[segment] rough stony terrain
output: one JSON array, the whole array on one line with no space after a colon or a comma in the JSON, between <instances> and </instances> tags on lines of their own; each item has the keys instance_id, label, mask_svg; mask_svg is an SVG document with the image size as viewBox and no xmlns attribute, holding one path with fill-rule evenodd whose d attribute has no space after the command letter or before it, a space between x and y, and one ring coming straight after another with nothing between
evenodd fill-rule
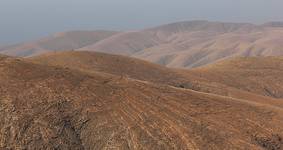
<instances>
[{"instance_id":1,"label":"rough stony terrain","mask_svg":"<svg viewBox=\"0 0 283 150\"><path fill-rule=\"evenodd\" d=\"M243 99L247 99L251 101L256 101L272 103L280 106L280 100L274 99L275 98L281 98L277 95L271 95L265 92L268 90L271 91L276 89L277 93L281 93L280 90L282 87L281 81L283 77L278 67L282 69L282 60L277 56L273 61L273 57L265 58L260 57L254 61L248 61L240 66L245 69L244 71L239 68L232 71L229 69L242 62L241 58L236 59L233 63L227 63L233 60L232 59L227 61L226 67L217 69L218 64L212 65L216 69L211 69L211 72L202 73L205 69L200 68L191 70L187 70L171 69L144 61L118 55L113 55L95 52L84 52L69 51L63 52L50 53L34 57L28 58L29 61L46 65L69 68L82 71L86 73L99 72L115 75L122 77L127 77L149 82L153 82L157 84L165 84L176 87L190 89L202 92ZM250 82L251 89L250 87L248 91L246 88L249 82L245 82L246 78L245 77L253 78L254 74L258 75L256 80L262 80L261 83L273 83L277 82L278 86L274 87L274 84L265 84L265 90L257 91L255 90L263 88L257 81ZM264 66L270 66L269 70L260 69L256 70L251 67L256 65L259 67ZM267 81L265 74L270 74ZM227 78L226 82L222 81L221 78ZM261 59L265 59L265 62L260 63ZM226 60L222 62L226 65ZM236 78L237 76L241 76L241 78ZM238 85L240 81L242 84ZM274 74L270 73L271 70ZM248 72L254 72L252 74ZM272 79L278 79L278 81ZM273 99L269 98L273 97Z\"/></svg>"},{"instance_id":2,"label":"rough stony terrain","mask_svg":"<svg viewBox=\"0 0 283 150\"><path fill-rule=\"evenodd\" d=\"M155 75L154 70L172 73L169 80L180 79L189 81L186 77L194 77L186 71L178 70L173 70L134 59L98 53L73 52L45 55L34 58L26 59L0 56L0 149L198 149L202 150L213 149L259 149L278 150L283 149L283 126L283 102L279 100L272 104L273 98L260 96L266 98L265 104L258 101L218 95L201 91L192 90L188 88L171 84L162 80L154 82ZM142 70L127 70L126 67L138 67ZM203 78L201 82L208 82L202 86L209 85L209 79ZM160 78L169 78L168 74L159 74ZM118 73L119 69L124 70L126 75ZM69 63L77 61L73 64L68 64L67 58L71 60ZM93 61L87 57L97 57ZM56 58L67 59L61 62ZM254 92L248 96L252 99ZM114 68L118 66L124 66L124 68ZM119 61L113 61L114 57ZM148 66L150 72L146 72ZM193 80L199 80L195 76Z\"/></svg>"},{"instance_id":3,"label":"rough stony terrain","mask_svg":"<svg viewBox=\"0 0 283 150\"><path fill-rule=\"evenodd\" d=\"M269 96L277 98L283 98L283 57L241 57L222 61L202 67L191 70L188 74L194 74L198 76L201 76L207 79L211 82L215 82L220 83L243 90L262 95Z\"/></svg>"}]
</instances>

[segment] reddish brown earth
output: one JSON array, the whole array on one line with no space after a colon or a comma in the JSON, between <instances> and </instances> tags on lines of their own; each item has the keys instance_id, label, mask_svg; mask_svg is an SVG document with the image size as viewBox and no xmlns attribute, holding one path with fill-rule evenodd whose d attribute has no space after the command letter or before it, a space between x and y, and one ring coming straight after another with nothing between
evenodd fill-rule
<instances>
[{"instance_id":1,"label":"reddish brown earth","mask_svg":"<svg viewBox=\"0 0 283 150\"><path fill-rule=\"evenodd\" d=\"M279 98L283 98L283 57L239 57L241 58L236 58L218 62L217 63L194 69L189 72L190 76L192 74L203 77L207 79L211 82L215 82L224 84L239 89L257 94Z\"/></svg>"},{"instance_id":2,"label":"reddish brown earth","mask_svg":"<svg viewBox=\"0 0 283 150\"><path fill-rule=\"evenodd\" d=\"M126 77L144 81L153 82L157 84L165 84L176 87L190 89L207 93L211 93L219 95L264 102L267 101L271 102L270 97L279 98L283 98L278 95L272 95L265 92L269 90L271 91L276 88L277 93L281 93L280 90L282 86L278 80L265 80L268 79L278 79L282 80L281 71L277 67L281 68L283 60L278 57L263 58L259 57L258 59L246 58L247 61L240 67L231 71L234 66L241 64L243 58L237 58L232 64L233 59L221 62L228 65L225 67L220 68L218 64L211 64L215 67L210 72L202 73L206 69L199 68L191 70L185 70L171 69L144 61L123 56L106 54L94 52L79 52L73 51L71 52L49 53L44 55L28 58L29 61L46 65L49 65L75 69L88 73L97 72L97 71L110 74L120 76L121 78ZM266 82L267 83L277 82L278 86L274 87L273 84L266 84L265 89L258 92L256 90L263 87L258 82L245 82L246 78L243 77L249 77L252 81L253 75L258 75L257 81L262 79L262 83ZM251 68L256 65L263 68L265 63L265 67L272 67L268 70L258 69ZM249 83L251 87L249 91L245 88ZM275 99L271 101L277 104L278 100ZM226 82L222 81L221 78L227 78ZM266 61L261 63L261 59L265 59ZM235 86L241 82L241 85ZM247 75L243 76L246 71ZM269 73L269 76L264 76ZM270 73L271 70L274 74ZM207 66L202 68L208 68ZM244 70L240 68L245 68ZM231 77L229 81L229 77Z\"/></svg>"},{"instance_id":3,"label":"reddish brown earth","mask_svg":"<svg viewBox=\"0 0 283 150\"><path fill-rule=\"evenodd\" d=\"M273 95L261 96L265 94L256 91L243 91L239 86L229 85L225 82L211 83L212 78L198 76L199 70L174 70L135 59L122 56L85 52L65 52L48 54L27 59L0 56L0 149L7 149L199 149L203 150L210 149L271 149L279 150L283 148L282 138L283 134L283 102L279 99L272 98ZM222 87L227 87L226 92L238 93L238 98L223 92ZM194 86L180 85L183 81ZM275 59L275 65L281 59ZM218 93L216 87L221 88ZM228 62L234 64L232 60ZM273 69L269 68L268 72Z\"/></svg>"}]
</instances>

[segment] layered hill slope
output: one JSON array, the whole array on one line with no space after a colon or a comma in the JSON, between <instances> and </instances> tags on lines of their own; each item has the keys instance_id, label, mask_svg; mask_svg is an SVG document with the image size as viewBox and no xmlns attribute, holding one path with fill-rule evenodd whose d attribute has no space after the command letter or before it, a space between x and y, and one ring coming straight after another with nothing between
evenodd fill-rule
<instances>
[{"instance_id":1,"label":"layered hill slope","mask_svg":"<svg viewBox=\"0 0 283 150\"><path fill-rule=\"evenodd\" d=\"M279 56L283 55L283 27L281 22L272 22L261 25L256 25L245 23L229 23L202 21L187 21L169 24L143 30L127 32L99 31L81 31L65 33L50 37L34 42L21 44L0 49L1 53L17 56L34 56L45 52L69 50L73 49L83 51L93 51L130 56L146 60L152 62L171 67L184 68L192 68L205 65L220 60L232 57L243 56Z\"/></svg>"},{"instance_id":2,"label":"layered hill slope","mask_svg":"<svg viewBox=\"0 0 283 150\"><path fill-rule=\"evenodd\" d=\"M180 40L187 40L191 37L185 37L184 34L192 33L201 31L208 35L222 34L228 32L246 31L255 30L259 28L259 27L249 24L225 23L216 22L200 21L190 21L186 22L180 22L161 26L134 32L127 32L118 34L104 41L82 48L84 50L92 50L105 52L112 53L121 54L121 52L125 52L125 54L131 55L149 48L158 47L165 44L174 44L179 36ZM182 38L178 35L184 36Z\"/></svg>"},{"instance_id":3,"label":"layered hill slope","mask_svg":"<svg viewBox=\"0 0 283 150\"><path fill-rule=\"evenodd\" d=\"M74 51L68 51L64 52L58 52L45 54L38 56L28 58L26 59L33 62L42 64L47 65L66 67L90 73L99 71L105 73L116 75L122 77L128 77L140 80L145 80L153 82L158 82L160 83L169 81L173 79L177 80L175 72L169 69L155 64L129 57L117 55L105 54L105 53L81 51L80 52Z\"/></svg>"},{"instance_id":4,"label":"layered hill slope","mask_svg":"<svg viewBox=\"0 0 283 150\"><path fill-rule=\"evenodd\" d=\"M48 52L57 51L68 50L77 49L97 42L113 35L117 33L118 32L112 31L72 31L70 32L66 32L58 33L54 35L32 42L25 43L11 46L5 47L0 48L0 52L7 55L14 56L28 56L37 55Z\"/></svg>"},{"instance_id":5,"label":"layered hill slope","mask_svg":"<svg viewBox=\"0 0 283 150\"><path fill-rule=\"evenodd\" d=\"M242 57L221 61L217 63L209 65L199 68L194 69L188 74L194 74L198 76L201 76L207 79L211 82L215 82L224 84L228 86L262 95L275 97L276 98L283 98L283 57Z\"/></svg>"},{"instance_id":6,"label":"layered hill slope","mask_svg":"<svg viewBox=\"0 0 283 150\"><path fill-rule=\"evenodd\" d=\"M262 70L260 72L250 67L254 65L261 66L257 61L250 62L250 64L245 66L244 62L241 67L249 72L246 73L240 69L232 71L229 70L229 65L232 67L237 64L241 64L241 61L229 64L226 65L226 68L221 68L217 69L226 73L218 73L216 68L215 71L211 68L211 73L202 73L201 69L187 70L171 69L144 61L123 56L92 52L84 52L68 51L66 52L61 52L51 53L39 56L28 58L28 60L37 63L68 68L78 70L88 73L96 72L99 71L105 73L112 74L122 77L129 77L134 79L152 82L159 84L166 84L171 86L195 90L203 92L210 93L237 98L241 98L259 101L271 101L259 95L277 98L283 98L278 95L272 95L268 94L264 91L256 91L263 87L258 84L251 83L256 88L250 88L249 92L245 88L249 82L241 86L234 86L234 84L238 84L238 79L231 77L228 84L222 81L221 78L228 78L231 76L239 76L239 81L244 82L245 78L243 77L248 77L252 78L252 74L248 73L253 71L258 74L261 73L263 76L258 76L258 80L265 81L265 74L270 73L269 78L276 79L281 79L282 77L278 68L283 68L279 66L283 61L278 58L273 61L273 57L264 59L269 60L269 63L262 62L265 66L269 66L271 71L278 72L273 74L268 70ZM264 87L267 90L274 91L273 85ZM277 88L281 90L283 83L281 86L279 81ZM257 60L260 61L265 58L260 58ZM213 73L218 75L209 76Z\"/></svg>"},{"instance_id":7,"label":"layered hill slope","mask_svg":"<svg viewBox=\"0 0 283 150\"><path fill-rule=\"evenodd\" d=\"M213 94L198 92L187 89L179 88L164 84L158 84L148 81L136 80L134 76L121 78L116 72L102 69L103 63L113 60L106 58L114 56L104 56L98 53L97 65L92 67L90 73L84 69L69 68L57 65L51 65L44 60L42 65L38 60L26 60L1 56L0 61L0 139L0 147L11 149L139 149L278 149L282 148L283 122L283 114L281 106L268 105L243 99L238 99L220 96ZM129 65L141 62L132 60ZM75 54L71 52L70 56Z\"/></svg>"},{"instance_id":8,"label":"layered hill slope","mask_svg":"<svg viewBox=\"0 0 283 150\"><path fill-rule=\"evenodd\" d=\"M238 56L272 56L283 55L282 45L283 37L282 38L283 27L270 23L260 26L250 24L238 23L226 23L202 21L190 21L188 22L180 22L135 32L131 32L121 33L95 44L80 49L82 50L97 51L118 54L122 54L132 56L171 67L179 67L190 68L200 66L214 62L221 59Z\"/></svg>"}]
</instances>

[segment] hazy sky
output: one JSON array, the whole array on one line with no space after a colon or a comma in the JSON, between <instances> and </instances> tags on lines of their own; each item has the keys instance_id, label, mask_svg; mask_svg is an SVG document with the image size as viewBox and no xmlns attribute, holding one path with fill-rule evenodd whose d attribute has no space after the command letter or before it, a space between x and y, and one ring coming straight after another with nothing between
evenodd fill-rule
<instances>
[{"instance_id":1,"label":"hazy sky","mask_svg":"<svg viewBox=\"0 0 283 150\"><path fill-rule=\"evenodd\" d=\"M117 30L134 29L138 29L161 24L166 23L185 20L208 20L217 21L246 22L261 23L269 21L283 21L283 0L0 0L0 44L12 43L30 40L56 32L61 31L81 29L113 29Z\"/></svg>"}]
</instances>

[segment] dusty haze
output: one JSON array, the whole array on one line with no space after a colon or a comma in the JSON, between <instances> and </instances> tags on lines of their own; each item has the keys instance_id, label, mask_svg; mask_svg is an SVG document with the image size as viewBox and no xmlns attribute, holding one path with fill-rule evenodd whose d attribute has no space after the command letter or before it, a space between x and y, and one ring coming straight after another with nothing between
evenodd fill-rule
<instances>
[{"instance_id":1,"label":"dusty haze","mask_svg":"<svg viewBox=\"0 0 283 150\"><path fill-rule=\"evenodd\" d=\"M242 22L261 23L271 21L283 21L283 1L279 0L240 0L236 1L232 0L216 0L212 1L202 0L145 0L141 1L125 0L76 0L50 0L46 1L30 0L21 1L17 0L1 0L0 11L0 45L22 42L38 38L59 31L74 30L83 29L81 30L107 29L124 30L145 28L151 26L172 22L184 20L212 20L221 21Z\"/></svg>"}]
</instances>

